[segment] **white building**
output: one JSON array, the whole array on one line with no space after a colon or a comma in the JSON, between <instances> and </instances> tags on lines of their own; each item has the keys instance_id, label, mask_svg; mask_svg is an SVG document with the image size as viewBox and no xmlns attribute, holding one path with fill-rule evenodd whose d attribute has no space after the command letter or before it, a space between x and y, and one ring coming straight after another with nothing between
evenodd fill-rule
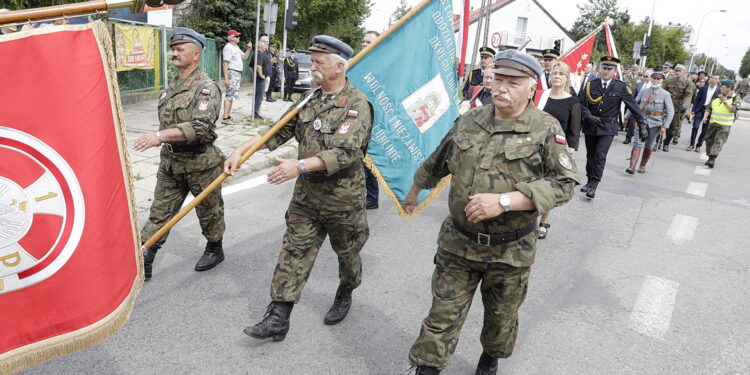
<instances>
[{"instance_id":1,"label":"white building","mask_svg":"<svg viewBox=\"0 0 750 375\"><path fill-rule=\"evenodd\" d=\"M474 45L477 27L482 9L475 9L471 14L467 45L467 61L471 58L473 51L483 46L488 46L498 51L511 48L516 49L528 39L532 39L524 50L528 53L540 53L543 49L553 48L556 40L561 40L560 52L564 52L573 45L575 41L563 26L535 0L496 0L490 4L490 26L486 42L484 36L485 27L483 22L479 45ZM454 29L457 39L460 25L460 17L454 14Z\"/></svg>"}]
</instances>

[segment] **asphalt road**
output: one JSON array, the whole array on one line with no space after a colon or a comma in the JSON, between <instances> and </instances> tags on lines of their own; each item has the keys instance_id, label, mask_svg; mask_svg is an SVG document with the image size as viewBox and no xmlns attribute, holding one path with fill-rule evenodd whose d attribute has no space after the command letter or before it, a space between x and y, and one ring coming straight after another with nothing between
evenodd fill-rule
<instances>
[{"instance_id":1,"label":"asphalt road","mask_svg":"<svg viewBox=\"0 0 750 375\"><path fill-rule=\"evenodd\" d=\"M553 211L548 239L540 241L526 301L521 310L520 332L514 355L500 362L502 374L750 374L750 297L750 258L748 254L750 206L747 145L750 141L750 121L741 121L733 128L730 140L710 175L697 153L683 151L689 130L684 128L682 141L668 153L657 152L645 175L625 175L630 148L622 144L623 135L616 137L596 200L588 201L578 191L570 203ZM409 368L407 353L430 306L430 280L438 226L447 213L447 191L417 219L407 222L399 218L392 204L381 194L381 209L368 211L371 236L363 251L364 282L354 293L354 304L348 317L337 326L329 327L321 321L332 301L338 283L336 257L326 241L301 299L292 313L291 330L284 342L262 342L241 333L243 328L260 320L269 301L270 281L285 227L283 217L294 185L289 182L279 187L264 184L226 196L226 261L210 272L198 273L192 270L205 242L192 213L175 228L166 246L158 253L153 279L145 284L128 325L100 345L27 370L24 374L401 374ZM480 353L481 301L477 295L453 360L444 374L472 374ZM575 157L581 171L585 163L584 145Z\"/></svg>"}]
</instances>

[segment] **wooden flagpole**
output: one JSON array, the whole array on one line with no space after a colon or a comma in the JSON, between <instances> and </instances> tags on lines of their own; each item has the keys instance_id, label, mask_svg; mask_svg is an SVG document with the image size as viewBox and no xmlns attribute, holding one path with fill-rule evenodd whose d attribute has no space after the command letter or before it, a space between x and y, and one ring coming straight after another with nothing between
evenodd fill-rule
<instances>
[{"instance_id":1,"label":"wooden flagpole","mask_svg":"<svg viewBox=\"0 0 750 375\"><path fill-rule=\"evenodd\" d=\"M30 21L77 15L94 13L99 12L105 12L109 10L121 8L130 7L133 13L140 13L144 10L145 0L97 0L86 2L19 10L0 13L0 25L5 24L30 22ZM180 2L183 0L170 0L173 1Z\"/></svg>"},{"instance_id":2,"label":"wooden flagpole","mask_svg":"<svg viewBox=\"0 0 750 375\"><path fill-rule=\"evenodd\" d=\"M150 238L143 245L143 247L150 247L163 236L178 222L188 213L212 192L225 181L228 175L223 174L219 176L174 217L170 220ZM280 130L293 118L297 115L299 111L309 100L314 92L310 92L308 96L284 116L255 144L243 154L238 164L238 169L253 154L258 150ZM404 24L422 9L432 1L438 0L424 0L420 4L413 8L395 24L349 61L350 68L357 63L374 48Z\"/></svg>"}]
</instances>

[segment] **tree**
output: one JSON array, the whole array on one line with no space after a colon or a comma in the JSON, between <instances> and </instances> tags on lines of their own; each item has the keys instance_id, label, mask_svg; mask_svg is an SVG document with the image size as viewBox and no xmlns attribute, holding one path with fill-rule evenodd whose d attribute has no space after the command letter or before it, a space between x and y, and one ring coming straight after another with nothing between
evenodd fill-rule
<instances>
[{"instance_id":1,"label":"tree","mask_svg":"<svg viewBox=\"0 0 750 375\"><path fill-rule=\"evenodd\" d=\"M184 17L184 26L189 27L203 34L207 37L216 39L219 47L221 49L226 42L226 34L228 30L234 29L242 33L243 38L241 44L244 50L244 44L248 41L254 41L256 13L256 3L244 0L215 0L206 2L196 1L192 1L192 11Z\"/></svg>"},{"instance_id":2,"label":"tree","mask_svg":"<svg viewBox=\"0 0 750 375\"><path fill-rule=\"evenodd\" d=\"M750 73L750 48L749 48L743 57L741 61L741 64L739 69L739 73L741 77L747 77Z\"/></svg>"},{"instance_id":3,"label":"tree","mask_svg":"<svg viewBox=\"0 0 750 375\"><path fill-rule=\"evenodd\" d=\"M401 0L399 5L394 11L392 15L392 20L397 21L400 19L409 12L412 8L412 7L407 4L406 0Z\"/></svg>"},{"instance_id":4,"label":"tree","mask_svg":"<svg viewBox=\"0 0 750 375\"><path fill-rule=\"evenodd\" d=\"M626 11L619 11L618 8L617 0L590 0L588 4L580 5L576 5L579 11L580 15L574 23L571 32L575 40L579 40L599 26L608 18L612 19L614 23L611 28L615 40L619 40L619 32L620 26L628 24L630 20L630 14ZM606 51L606 45L603 50Z\"/></svg>"},{"instance_id":5,"label":"tree","mask_svg":"<svg viewBox=\"0 0 750 375\"><path fill-rule=\"evenodd\" d=\"M306 48L310 46L310 42L313 36L321 34L333 36L352 46L358 46L364 35L364 29L359 26L370 13L371 0L297 0L296 7L299 14L297 27L288 34L288 42L291 47Z\"/></svg>"}]
</instances>

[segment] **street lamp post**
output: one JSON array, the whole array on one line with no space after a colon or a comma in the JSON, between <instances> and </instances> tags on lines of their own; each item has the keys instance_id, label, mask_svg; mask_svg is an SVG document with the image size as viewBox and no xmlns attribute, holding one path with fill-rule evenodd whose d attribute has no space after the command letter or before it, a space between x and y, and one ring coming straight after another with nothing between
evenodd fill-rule
<instances>
[{"instance_id":1,"label":"street lamp post","mask_svg":"<svg viewBox=\"0 0 750 375\"><path fill-rule=\"evenodd\" d=\"M705 13L701 20L696 37L696 49L699 42L700 33L702 28L702 25L707 15L716 12L726 12L726 10L722 9L718 9L720 10L715 10ZM693 64L694 58L694 53L691 53L691 59L689 65L688 72L692 71Z\"/></svg>"},{"instance_id":2,"label":"street lamp post","mask_svg":"<svg viewBox=\"0 0 750 375\"><path fill-rule=\"evenodd\" d=\"M711 38L708 48L706 52L706 56L708 59L711 55L713 41L718 37L726 37L727 35L728 34L724 34L720 35L715 35L715 36ZM705 65L705 62L704 63ZM704 67L705 69L705 66Z\"/></svg>"},{"instance_id":3,"label":"street lamp post","mask_svg":"<svg viewBox=\"0 0 750 375\"><path fill-rule=\"evenodd\" d=\"M716 57L712 59L712 66L710 71L710 75L709 76L713 75L714 70L716 63L718 59L718 57ZM728 49L727 45L726 47L725 45L724 49ZM727 55L726 53L722 55L722 57Z\"/></svg>"}]
</instances>

